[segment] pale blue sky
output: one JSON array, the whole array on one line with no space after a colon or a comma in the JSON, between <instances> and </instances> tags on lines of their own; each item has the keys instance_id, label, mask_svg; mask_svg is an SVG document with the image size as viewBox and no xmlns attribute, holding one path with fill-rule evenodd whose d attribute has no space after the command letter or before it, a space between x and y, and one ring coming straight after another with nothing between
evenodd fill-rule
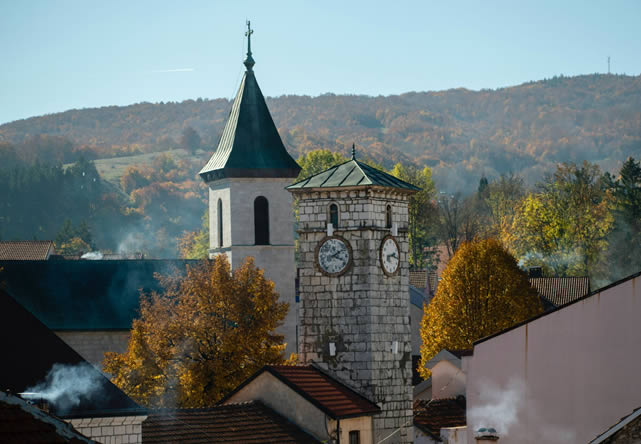
<instances>
[{"instance_id":1,"label":"pale blue sky","mask_svg":"<svg viewBox=\"0 0 641 444\"><path fill-rule=\"evenodd\" d=\"M414 1L224 1L75 1L0 0L0 123L68 109L202 98L233 97L243 68L245 19L249 17L255 30L252 41L258 80L265 95L338 93L382 95L463 87L473 89L503 87L562 74L573 75L607 71L607 55L612 57L612 73L641 74L641 0L581 1Z\"/></svg>"}]
</instances>

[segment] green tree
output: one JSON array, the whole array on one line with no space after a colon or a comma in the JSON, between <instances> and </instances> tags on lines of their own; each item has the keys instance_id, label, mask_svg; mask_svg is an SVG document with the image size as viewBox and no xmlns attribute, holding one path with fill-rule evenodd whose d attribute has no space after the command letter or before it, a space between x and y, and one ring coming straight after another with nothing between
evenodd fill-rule
<instances>
[{"instance_id":1,"label":"green tree","mask_svg":"<svg viewBox=\"0 0 641 444\"><path fill-rule=\"evenodd\" d=\"M424 167L422 170L413 166L406 166L398 162L389 173L396 177L418 187L422 190L410 196L408 207L410 256L409 260L412 267L422 270L429 262L431 266L433 261L431 257L429 248L435 245L434 233L431 229L436 213L433 203L436 192L430 167Z\"/></svg>"},{"instance_id":2,"label":"green tree","mask_svg":"<svg viewBox=\"0 0 641 444\"><path fill-rule=\"evenodd\" d=\"M441 350L445 348L460 350L471 348L474 341L502 330L542 312L537 292L530 286L527 275L517 265L515 258L495 238L476 241L462 243L444 271L436 293L426 310L421 323L420 332L422 341L419 371L423 377L428 378L430 373L425 364Z\"/></svg>"},{"instance_id":3,"label":"green tree","mask_svg":"<svg viewBox=\"0 0 641 444\"><path fill-rule=\"evenodd\" d=\"M340 153L324 149L320 149L311 151L299 157L297 162L301 168L299 175L295 181L299 181L311 176L319 173L333 166L346 162L349 159Z\"/></svg>"},{"instance_id":4,"label":"green tree","mask_svg":"<svg viewBox=\"0 0 641 444\"><path fill-rule=\"evenodd\" d=\"M204 259L208 258L209 244L209 213L206 209L201 219L202 221L201 229L190 232L185 232L179 241L178 248L180 257L184 259Z\"/></svg>"},{"instance_id":5,"label":"green tree","mask_svg":"<svg viewBox=\"0 0 641 444\"><path fill-rule=\"evenodd\" d=\"M190 126L187 127L182 130L181 140L180 143L181 147L189 151L195 152L201 145L201 138L197 131Z\"/></svg>"},{"instance_id":6,"label":"green tree","mask_svg":"<svg viewBox=\"0 0 641 444\"><path fill-rule=\"evenodd\" d=\"M205 260L193 267L188 266L185 276L167 276L159 278L165 292L141 296L141 317L133 322L130 340L125 354L107 353L104 365L105 371L113 375L112 381L137 402L150 407L162 407L175 406L189 408L212 406L226 394L264 365L283 363L283 336L273 332L281 324L288 310L288 304L280 303L272 281L266 279L262 271L255 266L252 258L248 258L243 265L233 271L224 254L211 261Z\"/></svg>"},{"instance_id":7,"label":"green tree","mask_svg":"<svg viewBox=\"0 0 641 444\"><path fill-rule=\"evenodd\" d=\"M515 216L512 230L513 236L510 246L525 266L541 266L549 273L559 276L584 275L595 275L601 272L607 244L607 238L613 224L613 217L610 209L611 193L605 185L605 178L601 175L599 167L586 162L581 166L570 164L558 165L556 172L539 185L539 191L531 194L524 199Z\"/></svg>"}]
</instances>

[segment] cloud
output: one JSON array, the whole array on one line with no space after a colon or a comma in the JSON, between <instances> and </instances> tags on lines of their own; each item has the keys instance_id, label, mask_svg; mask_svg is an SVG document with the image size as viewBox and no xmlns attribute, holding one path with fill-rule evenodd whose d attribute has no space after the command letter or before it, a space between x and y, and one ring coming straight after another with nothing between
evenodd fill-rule
<instances>
[{"instance_id":1,"label":"cloud","mask_svg":"<svg viewBox=\"0 0 641 444\"><path fill-rule=\"evenodd\" d=\"M167 73L186 72L192 72L196 71L195 68L178 68L174 69L170 69L154 70L151 72L156 73Z\"/></svg>"}]
</instances>

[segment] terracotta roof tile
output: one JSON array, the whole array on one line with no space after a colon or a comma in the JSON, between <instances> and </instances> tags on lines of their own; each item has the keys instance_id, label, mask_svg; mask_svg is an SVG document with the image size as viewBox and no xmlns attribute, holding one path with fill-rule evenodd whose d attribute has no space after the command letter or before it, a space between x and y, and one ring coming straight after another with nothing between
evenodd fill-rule
<instances>
[{"instance_id":1,"label":"terracotta roof tile","mask_svg":"<svg viewBox=\"0 0 641 444\"><path fill-rule=\"evenodd\" d=\"M419 289L425 289L427 284L427 270L419 270L417 271L409 271L409 284Z\"/></svg>"},{"instance_id":2,"label":"terracotta roof tile","mask_svg":"<svg viewBox=\"0 0 641 444\"><path fill-rule=\"evenodd\" d=\"M428 400L416 400L414 403L414 424L422 430L430 434L435 437L440 437L440 428L451 427L458 427L466 425L466 412L465 399L462 395L457 398L436 399Z\"/></svg>"},{"instance_id":3,"label":"terracotta roof tile","mask_svg":"<svg viewBox=\"0 0 641 444\"><path fill-rule=\"evenodd\" d=\"M557 307L573 301L589 294L590 292L589 278L587 276L583 277L551 277L529 278L531 286L536 289L540 297L546 301Z\"/></svg>"},{"instance_id":4,"label":"terracotta roof tile","mask_svg":"<svg viewBox=\"0 0 641 444\"><path fill-rule=\"evenodd\" d=\"M142 424L142 439L145 444L172 443L191 444L216 442L221 443L319 443L317 440L283 417L258 401L221 405L211 408L197 409L163 410L152 412Z\"/></svg>"},{"instance_id":5,"label":"terracotta roof tile","mask_svg":"<svg viewBox=\"0 0 641 444\"><path fill-rule=\"evenodd\" d=\"M54 253L54 246L52 241L0 241L0 260L48 260L50 255Z\"/></svg>"},{"instance_id":6,"label":"terracotta roof tile","mask_svg":"<svg viewBox=\"0 0 641 444\"><path fill-rule=\"evenodd\" d=\"M17 397L0 392L0 442L7 444L14 444L46 443L50 444L65 443L77 444L84 443L94 443L95 441L89 439L75 430L71 425L55 417L44 412L36 407Z\"/></svg>"},{"instance_id":7,"label":"terracotta roof tile","mask_svg":"<svg viewBox=\"0 0 641 444\"><path fill-rule=\"evenodd\" d=\"M375 404L349 387L310 365L302 366L268 366L266 369L311 401L331 416L337 418L374 414L380 412L380 408Z\"/></svg>"}]
</instances>

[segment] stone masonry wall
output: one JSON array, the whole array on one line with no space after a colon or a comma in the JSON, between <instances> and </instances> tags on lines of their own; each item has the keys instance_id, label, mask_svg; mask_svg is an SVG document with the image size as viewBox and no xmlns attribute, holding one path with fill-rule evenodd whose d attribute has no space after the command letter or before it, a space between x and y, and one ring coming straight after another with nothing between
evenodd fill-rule
<instances>
[{"instance_id":1,"label":"stone masonry wall","mask_svg":"<svg viewBox=\"0 0 641 444\"><path fill-rule=\"evenodd\" d=\"M411 442L413 438L412 421L411 350L409 321L407 211L407 195L369 188L370 189L299 193L299 230L300 290L301 296L299 353L302 361L318 363L377 403L384 411L374 417L375 443L389 436L385 443ZM339 204L340 211L339 225L333 233L344 238L351 244L353 254L352 268L340 277L327 277L317 269L314 255L316 246L326 235L328 208L331 203ZM389 277L384 274L379 262L379 248L384 237L390 234L390 229L385 227L385 209L388 203L393 207L393 220L398 226L397 240L401 251L399 274ZM336 343L336 356L329 356L329 342ZM393 343L398 341L398 351L393 353Z\"/></svg>"},{"instance_id":2,"label":"stone masonry wall","mask_svg":"<svg viewBox=\"0 0 641 444\"><path fill-rule=\"evenodd\" d=\"M121 416L119 417L89 418L80 418L68 420L77 431L90 438L103 444L134 444L142 442L142 423L148 416Z\"/></svg>"}]
</instances>

